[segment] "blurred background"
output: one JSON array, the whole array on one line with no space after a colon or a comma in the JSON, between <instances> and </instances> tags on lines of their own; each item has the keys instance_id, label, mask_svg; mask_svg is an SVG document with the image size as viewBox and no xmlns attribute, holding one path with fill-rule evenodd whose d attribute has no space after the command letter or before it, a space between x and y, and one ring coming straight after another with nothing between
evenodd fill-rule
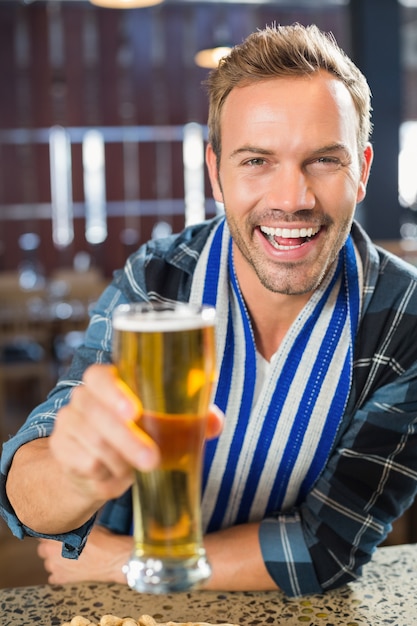
<instances>
[{"instance_id":1,"label":"blurred background","mask_svg":"<svg viewBox=\"0 0 417 626\"><path fill-rule=\"evenodd\" d=\"M177 231L222 209L213 202L204 164L207 104L203 83L213 61L202 60L201 52L238 43L251 32L272 23L316 23L323 30L330 31L366 75L373 93L374 146L376 154L366 199L356 214L372 238L414 264L417 260L417 0L264 0L240 2L233 0L165 0L143 8L103 8L87 0L0 0L0 442L12 434L67 366L73 352L82 339L90 305L130 253L144 241ZM412 509L396 526L388 541L398 543L416 540L417 516ZM0 547L0 586L16 585L7 555L5 542ZM6 542L7 532L0 533L0 541Z\"/></svg>"}]
</instances>

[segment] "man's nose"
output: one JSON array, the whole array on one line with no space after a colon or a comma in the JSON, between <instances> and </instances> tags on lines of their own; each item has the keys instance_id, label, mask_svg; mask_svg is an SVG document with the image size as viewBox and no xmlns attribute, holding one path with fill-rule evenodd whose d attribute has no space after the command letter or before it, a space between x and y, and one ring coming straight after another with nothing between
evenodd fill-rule
<instances>
[{"instance_id":1,"label":"man's nose","mask_svg":"<svg viewBox=\"0 0 417 626\"><path fill-rule=\"evenodd\" d=\"M268 192L268 206L272 209L276 209L288 212L295 212L300 210L313 209L315 205L315 196L308 175L299 168L293 165L279 165L271 175Z\"/></svg>"}]
</instances>

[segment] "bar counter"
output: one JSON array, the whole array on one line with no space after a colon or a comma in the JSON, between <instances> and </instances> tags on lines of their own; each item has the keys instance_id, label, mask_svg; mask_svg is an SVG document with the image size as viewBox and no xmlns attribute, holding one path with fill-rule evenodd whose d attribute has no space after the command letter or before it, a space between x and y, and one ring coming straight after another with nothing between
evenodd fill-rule
<instances>
[{"instance_id":1,"label":"bar counter","mask_svg":"<svg viewBox=\"0 0 417 626\"><path fill-rule=\"evenodd\" d=\"M139 594L122 584L84 583L62 585L46 585L0 589L0 626L29 626L33 624L59 626L78 614L98 623L102 615L110 613L122 617L130 616L136 619L143 614L149 614L159 621L204 621L214 623L228 622L244 626L259 626L276 625L299 626L303 623L313 626L360 626L366 624L372 626L410 626L417 623L417 544L383 547L378 549L371 563L365 566L361 578L341 588L322 595L311 595L296 599L286 597L280 592L241 592L226 593L202 591L158 596Z\"/></svg>"}]
</instances>

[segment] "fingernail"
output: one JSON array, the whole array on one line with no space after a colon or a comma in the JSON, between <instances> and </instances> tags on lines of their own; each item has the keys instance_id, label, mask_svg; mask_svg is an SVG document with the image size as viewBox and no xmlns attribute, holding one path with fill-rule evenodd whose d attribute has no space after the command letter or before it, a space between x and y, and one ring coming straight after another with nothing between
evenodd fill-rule
<instances>
[{"instance_id":1,"label":"fingernail","mask_svg":"<svg viewBox=\"0 0 417 626\"><path fill-rule=\"evenodd\" d=\"M134 405L130 400L123 396L122 396L118 398L117 406L117 410L120 415L126 418L130 418L135 415L135 409Z\"/></svg>"},{"instance_id":2,"label":"fingernail","mask_svg":"<svg viewBox=\"0 0 417 626\"><path fill-rule=\"evenodd\" d=\"M155 449L149 448L143 448L139 453L137 457L138 461L137 468L143 471L150 471L156 468L159 462L159 455Z\"/></svg>"},{"instance_id":3,"label":"fingernail","mask_svg":"<svg viewBox=\"0 0 417 626\"><path fill-rule=\"evenodd\" d=\"M123 381L119 380L118 383L118 395L117 399L116 408L120 415L128 418L132 419L140 413L141 409L141 405L137 397L133 393L130 389Z\"/></svg>"}]
</instances>

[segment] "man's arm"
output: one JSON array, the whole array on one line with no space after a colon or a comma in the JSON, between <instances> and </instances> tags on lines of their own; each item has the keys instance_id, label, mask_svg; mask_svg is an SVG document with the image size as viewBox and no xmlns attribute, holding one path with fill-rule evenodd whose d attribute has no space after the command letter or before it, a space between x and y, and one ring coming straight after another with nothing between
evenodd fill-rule
<instances>
[{"instance_id":1,"label":"man's arm","mask_svg":"<svg viewBox=\"0 0 417 626\"><path fill-rule=\"evenodd\" d=\"M50 437L35 440L24 445L16 453L9 471L6 486L7 496L16 514L23 524L38 533L47 534L62 534L82 526L108 500L120 496L131 484L133 479L132 468L150 469L158 462L159 454L155 445L146 434L133 424L139 409L139 403L135 397L117 377L113 366L94 365L86 371L83 384L74 389L69 404L60 409L56 417L54 429Z\"/></svg>"},{"instance_id":2,"label":"man's arm","mask_svg":"<svg viewBox=\"0 0 417 626\"><path fill-rule=\"evenodd\" d=\"M417 493L417 364L414 365L394 382L378 389L353 416L346 416L350 423L328 463L323 474L300 508L304 536L320 583L324 590L338 587L355 578L361 573L362 566L371 559L373 552L391 530L392 524L412 503Z\"/></svg>"},{"instance_id":3,"label":"man's arm","mask_svg":"<svg viewBox=\"0 0 417 626\"><path fill-rule=\"evenodd\" d=\"M270 576L263 560L259 542L259 523L251 523L233 527L206 535L204 539L204 543L208 559L212 567L212 578L206 583L205 588L211 590L235 591L276 590L277 586Z\"/></svg>"},{"instance_id":4,"label":"man's arm","mask_svg":"<svg viewBox=\"0 0 417 626\"><path fill-rule=\"evenodd\" d=\"M94 515L100 506L100 502L83 501L78 493L74 492L71 482L67 480L60 467L50 452L49 443L49 438L42 438L27 443L17 450L10 469L6 484L6 492L12 507L22 523L39 534L62 534L80 527ZM63 493L66 497L62 498Z\"/></svg>"},{"instance_id":5,"label":"man's arm","mask_svg":"<svg viewBox=\"0 0 417 626\"><path fill-rule=\"evenodd\" d=\"M48 539L41 540L38 549L38 554L44 561L45 568L49 573L49 583L64 584L72 582L99 580L106 582L127 583L121 568L127 563L133 549L133 537L117 535L98 525L94 525L85 547L78 560L63 558L61 554L61 546L59 542ZM213 571L212 577L205 585L205 589L218 590L273 590L277 588L266 571L259 548L257 524L248 524L211 534L205 538L205 546Z\"/></svg>"}]
</instances>

